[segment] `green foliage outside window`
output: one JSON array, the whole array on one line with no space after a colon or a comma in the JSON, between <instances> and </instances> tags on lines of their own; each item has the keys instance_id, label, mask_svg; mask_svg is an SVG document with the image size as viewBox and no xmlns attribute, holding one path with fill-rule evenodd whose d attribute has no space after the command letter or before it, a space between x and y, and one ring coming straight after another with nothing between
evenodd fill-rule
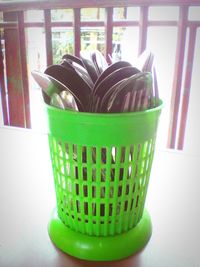
<instances>
[{"instance_id":1,"label":"green foliage outside window","mask_svg":"<svg viewBox=\"0 0 200 267\"><path fill-rule=\"evenodd\" d=\"M74 54L74 46L73 41L74 43L73 36L73 31L63 31L61 28L60 30L52 32L52 41L53 59L53 63L56 64L60 62L62 58L63 55L67 53L70 54Z\"/></svg>"}]
</instances>

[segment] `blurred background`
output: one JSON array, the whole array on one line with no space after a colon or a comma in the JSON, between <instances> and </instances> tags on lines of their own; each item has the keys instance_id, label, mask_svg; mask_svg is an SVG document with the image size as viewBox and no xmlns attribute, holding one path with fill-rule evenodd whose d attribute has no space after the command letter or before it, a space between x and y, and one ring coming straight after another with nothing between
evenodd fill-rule
<instances>
[{"instance_id":1,"label":"blurred background","mask_svg":"<svg viewBox=\"0 0 200 267\"><path fill-rule=\"evenodd\" d=\"M158 1L141 1L140 6L137 1L112 1L112 5L107 1L83 1L85 4L77 3L71 4L71 1L0 1L0 38L1 42L0 59L0 84L1 90L0 113L0 125L14 126L28 128L39 131L45 131L45 125L46 119L40 90L31 76L31 70L38 70L43 72L48 65L59 63L63 55L67 53L79 56L80 50L90 50L99 49L109 62L109 55L116 61L123 60L130 61L133 65L136 64L138 55L147 49L154 53L160 97L164 102L164 106L159 127L157 143L157 147L182 150L188 153L198 154L200 147L200 123L198 118L200 93L199 87L200 79L198 72L200 68L200 3L195 4L190 1Z\"/></svg>"}]
</instances>

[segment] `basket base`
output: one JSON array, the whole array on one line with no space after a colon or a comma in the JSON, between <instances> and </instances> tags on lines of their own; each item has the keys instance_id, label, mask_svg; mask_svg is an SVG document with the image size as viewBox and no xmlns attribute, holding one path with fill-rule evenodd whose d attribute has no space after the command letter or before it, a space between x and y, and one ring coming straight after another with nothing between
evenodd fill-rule
<instances>
[{"instance_id":1,"label":"basket base","mask_svg":"<svg viewBox=\"0 0 200 267\"><path fill-rule=\"evenodd\" d=\"M57 211L54 210L48 226L49 235L52 241L59 249L68 254L77 258L86 260L95 261L109 261L122 259L127 257L139 251L146 245L150 238L152 232L152 228L151 219L149 214L145 209L143 215L140 221L135 227L128 231L124 233L113 236L103 237L91 236L79 233L72 230L64 225L57 215Z\"/></svg>"}]
</instances>

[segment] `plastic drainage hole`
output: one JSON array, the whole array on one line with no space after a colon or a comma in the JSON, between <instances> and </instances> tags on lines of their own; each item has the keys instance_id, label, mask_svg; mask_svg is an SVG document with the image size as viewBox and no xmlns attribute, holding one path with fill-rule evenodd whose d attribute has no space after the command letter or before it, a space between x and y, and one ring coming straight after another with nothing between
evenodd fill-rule
<instances>
[{"instance_id":1,"label":"plastic drainage hole","mask_svg":"<svg viewBox=\"0 0 200 267\"><path fill-rule=\"evenodd\" d=\"M73 155L72 155L74 160L77 160L77 145L73 144L72 147Z\"/></svg>"},{"instance_id":2,"label":"plastic drainage hole","mask_svg":"<svg viewBox=\"0 0 200 267\"><path fill-rule=\"evenodd\" d=\"M84 214L87 215L88 215L88 203L86 202L84 202Z\"/></svg>"},{"instance_id":3,"label":"plastic drainage hole","mask_svg":"<svg viewBox=\"0 0 200 267\"><path fill-rule=\"evenodd\" d=\"M76 166L74 166L74 175L75 179L79 179L78 172L78 167ZM72 166L71 167L72 169Z\"/></svg>"},{"instance_id":4,"label":"plastic drainage hole","mask_svg":"<svg viewBox=\"0 0 200 267\"><path fill-rule=\"evenodd\" d=\"M80 201L76 200L76 209L78 213L82 212L80 210Z\"/></svg>"},{"instance_id":5,"label":"plastic drainage hole","mask_svg":"<svg viewBox=\"0 0 200 267\"><path fill-rule=\"evenodd\" d=\"M127 211L128 209L128 201L126 200L124 204L124 211Z\"/></svg>"},{"instance_id":6,"label":"plastic drainage hole","mask_svg":"<svg viewBox=\"0 0 200 267\"><path fill-rule=\"evenodd\" d=\"M119 186L118 189L118 196L119 198L122 194L122 186Z\"/></svg>"},{"instance_id":7,"label":"plastic drainage hole","mask_svg":"<svg viewBox=\"0 0 200 267\"><path fill-rule=\"evenodd\" d=\"M136 207L138 207L139 201L139 196L137 194L136 203Z\"/></svg>"},{"instance_id":8,"label":"plastic drainage hole","mask_svg":"<svg viewBox=\"0 0 200 267\"><path fill-rule=\"evenodd\" d=\"M126 188L126 195L130 194L129 193L129 185L127 185Z\"/></svg>"},{"instance_id":9,"label":"plastic drainage hole","mask_svg":"<svg viewBox=\"0 0 200 267\"><path fill-rule=\"evenodd\" d=\"M95 198L96 196L96 187L94 186L92 186L92 197Z\"/></svg>"},{"instance_id":10,"label":"plastic drainage hole","mask_svg":"<svg viewBox=\"0 0 200 267\"><path fill-rule=\"evenodd\" d=\"M111 153L112 163L116 163L118 157L120 163L124 163L125 162L126 148L124 147L112 147L111 151L112 151Z\"/></svg>"},{"instance_id":11,"label":"plastic drainage hole","mask_svg":"<svg viewBox=\"0 0 200 267\"><path fill-rule=\"evenodd\" d=\"M111 181L114 181L115 179L115 170L116 169L112 168L110 173L110 177Z\"/></svg>"},{"instance_id":12,"label":"plastic drainage hole","mask_svg":"<svg viewBox=\"0 0 200 267\"><path fill-rule=\"evenodd\" d=\"M88 189L87 185L83 185L83 193L86 198L88 195Z\"/></svg>"},{"instance_id":13,"label":"plastic drainage hole","mask_svg":"<svg viewBox=\"0 0 200 267\"><path fill-rule=\"evenodd\" d=\"M96 164L96 147L92 147L92 163Z\"/></svg>"},{"instance_id":14,"label":"plastic drainage hole","mask_svg":"<svg viewBox=\"0 0 200 267\"><path fill-rule=\"evenodd\" d=\"M120 168L119 173L119 180L123 180L124 172L124 168Z\"/></svg>"},{"instance_id":15,"label":"plastic drainage hole","mask_svg":"<svg viewBox=\"0 0 200 267\"><path fill-rule=\"evenodd\" d=\"M87 169L88 168L84 167L83 166L82 171L83 180L87 180Z\"/></svg>"},{"instance_id":16,"label":"plastic drainage hole","mask_svg":"<svg viewBox=\"0 0 200 267\"><path fill-rule=\"evenodd\" d=\"M136 184L134 182L132 192L134 193L136 188Z\"/></svg>"},{"instance_id":17,"label":"plastic drainage hole","mask_svg":"<svg viewBox=\"0 0 200 267\"><path fill-rule=\"evenodd\" d=\"M75 189L76 195L79 195L80 191L79 190L79 184L75 184Z\"/></svg>"},{"instance_id":18,"label":"plastic drainage hole","mask_svg":"<svg viewBox=\"0 0 200 267\"><path fill-rule=\"evenodd\" d=\"M113 214L113 204L111 202L109 205L109 216L112 216Z\"/></svg>"},{"instance_id":19,"label":"plastic drainage hole","mask_svg":"<svg viewBox=\"0 0 200 267\"><path fill-rule=\"evenodd\" d=\"M92 171L92 181L96 181L96 168L93 168Z\"/></svg>"},{"instance_id":20,"label":"plastic drainage hole","mask_svg":"<svg viewBox=\"0 0 200 267\"><path fill-rule=\"evenodd\" d=\"M121 203L120 201L117 205L116 209L116 213L117 215L120 214L121 207Z\"/></svg>"},{"instance_id":21,"label":"plastic drainage hole","mask_svg":"<svg viewBox=\"0 0 200 267\"><path fill-rule=\"evenodd\" d=\"M106 181L106 170L107 169L103 168L101 170L101 181Z\"/></svg>"},{"instance_id":22,"label":"plastic drainage hole","mask_svg":"<svg viewBox=\"0 0 200 267\"><path fill-rule=\"evenodd\" d=\"M133 207L134 199L132 199L131 202L130 210L132 210Z\"/></svg>"},{"instance_id":23,"label":"plastic drainage hole","mask_svg":"<svg viewBox=\"0 0 200 267\"><path fill-rule=\"evenodd\" d=\"M101 148L101 161L102 163L106 163L107 161L107 153L106 148Z\"/></svg>"},{"instance_id":24,"label":"plastic drainage hole","mask_svg":"<svg viewBox=\"0 0 200 267\"><path fill-rule=\"evenodd\" d=\"M105 216L105 204L100 204L100 216Z\"/></svg>"},{"instance_id":25,"label":"plastic drainage hole","mask_svg":"<svg viewBox=\"0 0 200 267\"><path fill-rule=\"evenodd\" d=\"M136 197L131 200L130 210L132 210L133 208L134 207L133 204L135 205L136 208L138 208L139 205L138 204L139 204L139 196L137 195ZM134 203L135 203L135 204Z\"/></svg>"},{"instance_id":26,"label":"plastic drainage hole","mask_svg":"<svg viewBox=\"0 0 200 267\"><path fill-rule=\"evenodd\" d=\"M95 216L96 216L96 203L92 203L92 215Z\"/></svg>"},{"instance_id":27,"label":"plastic drainage hole","mask_svg":"<svg viewBox=\"0 0 200 267\"><path fill-rule=\"evenodd\" d=\"M117 152L117 148L116 147L112 147L111 152L112 150L111 154L112 152L112 163L115 163L116 162Z\"/></svg>"},{"instance_id":28,"label":"plastic drainage hole","mask_svg":"<svg viewBox=\"0 0 200 267\"><path fill-rule=\"evenodd\" d=\"M128 171L128 175L127 179L130 179L134 177L134 166L129 166Z\"/></svg>"},{"instance_id":29,"label":"plastic drainage hole","mask_svg":"<svg viewBox=\"0 0 200 267\"><path fill-rule=\"evenodd\" d=\"M100 197L103 198L105 198L105 191L106 191L105 187L101 187L100 193Z\"/></svg>"},{"instance_id":30,"label":"plastic drainage hole","mask_svg":"<svg viewBox=\"0 0 200 267\"><path fill-rule=\"evenodd\" d=\"M83 146L82 149L82 163L86 163L87 161L87 151L86 146Z\"/></svg>"},{"instance_id":31,"label":"plastic drainage hole","mask_svg":"<svg viewBox=\"0 0 200 267\"><path fill-rule=\"evenodd\" d=\"M120 162L123 163L125 162L125 158L126 148L125 147L121 147L121 150L120 153L121 151Z\"/></svg>"},{"instance_id":32,"label":"plastic drainage hole","mask_svg":"<svg viewBox=\"0 0 200 267\"><path fill-rule=\"evenodd\" d=\"M114 194L114 187L112 186L110 186L110 190L109 195L110 198L113 198Z\"/></svg>"},{"instance_id":33,"label":"plastic drainage hole","mask_svg":"<svg viewBox=\"0 0 200 267\"><path fill-rule=\"evenodd\" d=\"M113 203L109 204L109 216L114 216L112 215L117 214L117 216L120 212L121 207L121 203L120 202L116 204L118 205L111 204ZM115 206L115 210L114 208Z\"/></svg>"}]
</instances>

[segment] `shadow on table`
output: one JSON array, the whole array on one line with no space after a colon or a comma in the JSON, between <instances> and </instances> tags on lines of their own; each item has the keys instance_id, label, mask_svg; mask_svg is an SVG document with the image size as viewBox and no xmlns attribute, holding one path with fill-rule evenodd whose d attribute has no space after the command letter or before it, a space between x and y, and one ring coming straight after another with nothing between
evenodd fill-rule
<instances>
[{"instance_id":1,"label":"shadow on table","mask_svg":"<svg viewBox=\"0 0 200 267\"><path fill-rule=\"evenodd\" d=\"M122 260L114 261L101 261L103 262L95 261L87 261L78 259L66 254L59 250L55 247L56 251L57 251L58 255L56 262L56 266L63 267L69 266L72 267L124 267L139 267L141 266L141 262L140 258L141 252L138 252L138 253L134 255L129 257Z\"/></svg>"}]
</instances>

